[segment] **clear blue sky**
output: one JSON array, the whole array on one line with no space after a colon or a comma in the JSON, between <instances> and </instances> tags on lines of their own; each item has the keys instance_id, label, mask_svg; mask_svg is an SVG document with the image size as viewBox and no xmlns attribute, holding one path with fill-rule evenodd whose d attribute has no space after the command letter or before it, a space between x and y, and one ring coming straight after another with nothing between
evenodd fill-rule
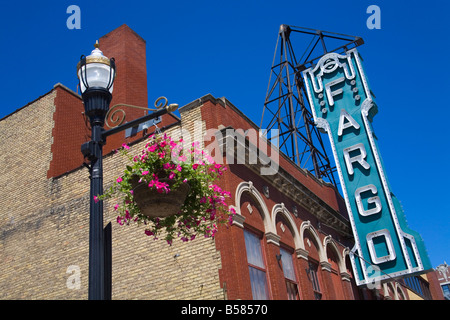
<instances>
[{"instance_id":1,"label":"clear blue sky","mask_svg":"<svg viewBox=\"0 0 450 320\"><path fill-rule=\"evenodd\" d=\"M411 1L348 0L344 1L303 1L299 0L271 1L254 0L202 1L193 0L151 1L102 1L0 1L0 56L2 63L0 71L0 119L51 90L54 84L59 82L75 91L77 87L76 66L81 54L89 54L97 38L126 23L147 41L147 55L149 103L161 95L182 106L208 93L218 97L226 97L256 123L260 123L279 26L285 24L360 36L366 41L359 49L364 58L364 66L380 110L374 120L375 133L378 137L380 150L393 191L402 203L410 226L423 235L433 267L450 260L449 237L450 223L449 184L450 179L449 134L445 121L450 115L450 105L446 99L450 85L447 62L450 50L449 25L450 2L445 0ZM70 30L66 27L67 7L74 4L81 8L81 30ZM369 16L365 10L373 4L381 8L381 29L369 30L365 24Z\"/></svg>"}]
</instances>

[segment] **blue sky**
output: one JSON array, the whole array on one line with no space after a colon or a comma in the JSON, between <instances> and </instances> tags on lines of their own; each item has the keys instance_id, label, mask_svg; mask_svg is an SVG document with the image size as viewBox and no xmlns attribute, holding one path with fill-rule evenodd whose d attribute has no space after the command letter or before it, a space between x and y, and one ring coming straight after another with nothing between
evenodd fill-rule
<instances>
[{"instance_id":1,"label":"blue sky","mask_svg":"<svg viewBox=\"0 0 450 320\"><path fill-rule=\"evenodd\" d=\"M102 1L2 1L0 15L0 59L2 66L0 73L0 119L51 90L58 81L75 91L77 87L76 66L81 54L89 54L98 38L123 24L127 24L147 41L147 58L149 103L164 94L172 104L184 105L208 93L218 97L225 97L259 125L261 118L279 26L286 24L364 37L365 44L358 49L364 58L364 66L379 108L373 124L392 190L402 204L411 229L419 232L424 239L433 267L450 260L449 237L450 224L448 190L450 155L448 139L449 133L443 120L450 117L448 102L440 97L447 97L450 80L445 62L450 48L448 19L450 8L450 2L442 0L416 1L381 1L377 0L317 1L252 1L246 0L210 1ZM81 10L81 29L68 30L66 23L69 16L66 12L68 5L78 5ZM365 11L369 5L377 5L381 10L381 29L368 30L366 22L370 15Z\"/></svg>"}]
</instances>

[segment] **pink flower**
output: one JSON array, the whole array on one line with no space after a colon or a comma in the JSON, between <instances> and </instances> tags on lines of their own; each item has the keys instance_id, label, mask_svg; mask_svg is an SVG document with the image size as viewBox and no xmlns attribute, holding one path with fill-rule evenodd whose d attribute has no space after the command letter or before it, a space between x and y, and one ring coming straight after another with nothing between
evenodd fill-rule
<instances>
[{"instance_id":1,"label":"pink flower","mask_svg":"<svg viewBox=\"0 0 450 320\"><path fill-rule=\"evenodd\" d=\"M177 165L176 170L180 172L181 172L182 168L180 165Z\"/></svg>"},{"instance_id":2,"label":"pink flower","mask_svg":"<svg viewBox=\"0 0 450 320\"><path fill-rule=\"evenodd\" d=\"M164 165L163 163L163 168L166 169L173 169L174 167L174 165L169 163L165 163Z\"/></svg>"},{"instance_id":3,"label":"pink flower","mask_svg":"<svg viewBox=\"0 0 450 320\"><path fill-rule=\"evenodd\" d=\"M172 170L171 173L169 175L169 179L173 179L176 175Z\"/></svg>"},{"instance_id":4,"label":"pink flower","mask_svg":"<svg viewBox=\"0 0 450 320\"><path fill-rule=\"evenodd\" d=\"M117 204L114 206L114 210L117 210L119 206L119 204Z\"/></svg>"},{"instance_id":5,"label":"pink flower","mask_svg":"<svg viewBox=\"0 0 450 320\"><path fill-rule=\"evenodd\" d=\"M193 164L192 167L195 171L198 167L198 164Z\"/></svg>"},{"instance_id":6,"label":"pink flower","mask_svg":"<svg viewBox=\"0 0 450 320\"><path fill-rule=\"evenodd\" d=\"M99 200L97 196L94 196L94 202L97 203L98 203Z\"/></svg>"},{"instance_id":7,"label":"pink flower","mask_svg":"<svg viewBox=\"0 0 450 320\"><path fill-rule=\"evenodd\" d=\"M129 150L130 148L127 144L123 143L122 146L123 148Z\"/></svg>"},{"instance_id":8,"label":"pink flower","mask_svg":"<svg viewBox=\"0 0 450 320\"><path fill-rule=\"evenodd\" d=\"M165 152L164 151L159 153L158 154L159 158L163 159L165 156Z\"/></svg>"},{"instance_id":9,"label":"pink flower","mask_svg":"<svg viewBox=\"0 0 450 320\"><path fill-rule=\"evenodd\" d=\"M117 183L119 183L123 181L124 180L120 177L118 178L117 179Z\"/></svg>"},{"instance_id":10,"label":"pink flower","mask_svg":"<svg viewBox=\"0 0 450 320\"><path fill-rule=\"evenodd\" d=\"M144 171L143 170L142 175L146 175L149 174L149 171Z\"/></svg>"}]
</instances>

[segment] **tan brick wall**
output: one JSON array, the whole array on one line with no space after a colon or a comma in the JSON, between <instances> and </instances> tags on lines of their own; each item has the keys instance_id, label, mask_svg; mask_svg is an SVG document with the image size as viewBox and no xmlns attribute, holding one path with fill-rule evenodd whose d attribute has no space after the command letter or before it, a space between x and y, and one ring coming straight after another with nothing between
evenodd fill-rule
<instances>
[{"instance_id":1,"label":"tan brick wall","mask_svg":"<svg viewBox=\"0 0 450 320\"><path fill-rule=\"evenodd\" d=\"M45 178L51 158L51 151L53 119L55 92L51 92L17 112L4 119L0 123L0 132L2 139L0 146L0 159L1 163L0 180L1 191L0 204L1 217L0 222L0 259L1 263L0 284L0 298L26 298L36 294L39 289L38 283L51 258L43 258L51 247L45 245L44 240L40 236L44 231L45 220L55 221L55 217L49 209L49 201L51 201L51 183ZM55 272L48 277L49 283L53 283ZM40 257L39 262L30 257ZM34 287L29 283L37 283Z\"/></svg>"},{"instance_id":2,"label":"tan brick wall","mask_svg":"<svg viewBox=\"0 0 450 320\"><path fill-rule=\"evenodd\" d=\"M52 155L51 151L55 90L0 121L0 133L3 141L0 147L0 160L2 164L0 174L1 195L0 200L0 293L0 299L87 299L88 285L89 211L89 174L86 168L82 168L53 179L47 179L46 175ZM109 200L105 202L105 225L112 221L112 270L113 280L112 289L113 299L223 299L223 291L220 287L218 270L221 266L220 256L212 239L200 238L188 243L176 241L169 247L164 240L156 241L144 234L144 229L136 225L124 226L117 225L113 207L115 201ZM104 158L104 183L105 189L121 172L126 159L118 154L112 154ZM81 283L80 289L69 289L66 284L71 274L67 272L69 266L79 266ZM130 152L139 152L147 141L141 141L131 147Z\"/></svg>"},{"instance_id":3,"label":"tan brick wall","mask_svg":"<svg viewBox=\"0 0 450 320\"><path fill-rule=\"evenodd\" d=\"M202 106L182 111L181 126L184 132L189 132L189 137L192 143L193 141L199 142L201 147L204 147L203 136L204 132L206 129L205 121L202 118L201 110ZM186 137L185 138L186 141Z\"/></svg>"}]
</instances>

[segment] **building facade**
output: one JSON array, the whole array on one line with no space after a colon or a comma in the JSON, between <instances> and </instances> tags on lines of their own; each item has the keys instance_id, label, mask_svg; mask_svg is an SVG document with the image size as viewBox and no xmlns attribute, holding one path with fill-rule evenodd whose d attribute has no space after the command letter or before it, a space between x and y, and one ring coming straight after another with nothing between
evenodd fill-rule
<instances>
[{"instance_id":1,"label":"building facade","mask_svg":"<svg viewBox=\"0 0 450 320\"><path fill-rule=\"evenodd\" d=\"M228 168L218 185L231 193L229 203L238 212L231 226L221 226L214 239L199 238L187 243L176 241L170 246L164 241L153 241L137 225L123 226L117 225L112 200L104 202L104 224L112 224L112 299L291 299L314 300L396 299L403 300L412 298L403 281L398 280L367 288L358 288L354 283L349 257L353 239L343 199L334 187L316 178L309 172L298 167L282 154L278 154L259 134L259 128L227 99L205 95L179 109L180 117L168 113L160 119L157 129L175 137L189 138L200 143ZM0 174L1 199L0 244L0 299L86 299L88 288L89 212L89 174L80 151L80 145L90 139L90 130L80 95L58 83L52 90L0 120L0 132L3 142L0 148L1 169ZM106 56L115 58L118 72L111 105L124 104L148 107L145 41L127 26L123 25L99 39L100 47ZM123 132L108 137L104 150L104 183L105 189L122 173L126 159L113 152L126 142L130 147L130 152L140 152L156 126L129 135ZM143 116L145 111L138 109L126 109L127 121Z\"/></svg>"},{"instance_id":2,"label":"building facade","mask_svg":"<svg viewBox=\"0 0 450 320\"><path fill-rule=\"evenodd\" d=\"M443 295L444 299L449 300L450 300L450 269L447 263L445 262L436 267L435 272L438 281Z\"/></svg>"}]
</instances>

